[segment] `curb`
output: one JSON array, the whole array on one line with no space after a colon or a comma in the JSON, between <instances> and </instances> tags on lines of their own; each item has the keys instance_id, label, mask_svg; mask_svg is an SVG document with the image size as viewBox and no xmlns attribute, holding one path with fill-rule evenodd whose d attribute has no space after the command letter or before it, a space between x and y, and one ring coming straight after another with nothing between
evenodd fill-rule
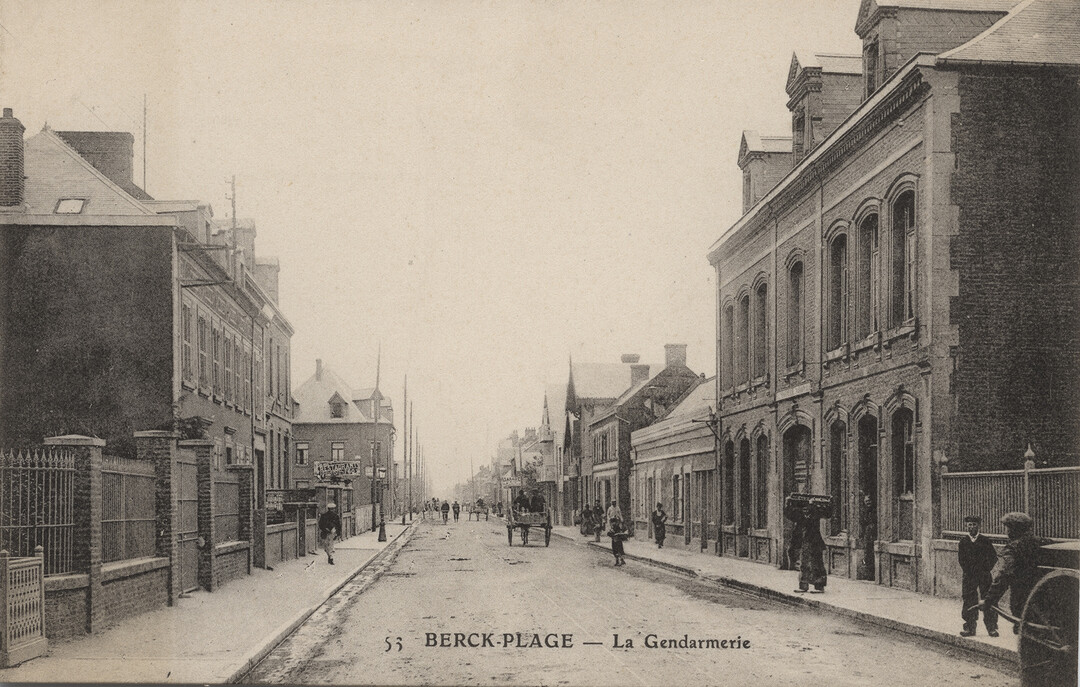
<instances>
[{"instance_id":1,"label":"curb","mask_svg":"<svg viewBox=\"0 0 1080 687\"><path fill-rule=\"evenodd\" d=\"M780 592L770 588L733 578L699 573L696 569L627 553L624 557L640 562L704 580L763 598L788 604L808 607L929 640L970 654L1005 662L1015 667L1019 667L1019 655L1017 651L963 638L916 625L830 604L813 598ZM586 540L586 545L603 550L608 550L600 543ZM560 534L565 539L576 541L571 537Z\"/></svg>"},{"instance_id":2,"label":"curb","mask_svg":"<svg viewBox=\"0 0 1080 687\"><path fill-rule=\"evenodd\" d=\"M298 614L295 618L282 624L267 640L262 641L261 645L249 651L245 657L239 660L237 668L231 670L222 683L227 684L235 684L239 681L301 625L305 622L331 597L348 584L402 537L413 532L416 521L414 521L387 542L386 546L362 564L339 583L333 585L324 592L324 598Z\"/></svg>"}]
</instances>

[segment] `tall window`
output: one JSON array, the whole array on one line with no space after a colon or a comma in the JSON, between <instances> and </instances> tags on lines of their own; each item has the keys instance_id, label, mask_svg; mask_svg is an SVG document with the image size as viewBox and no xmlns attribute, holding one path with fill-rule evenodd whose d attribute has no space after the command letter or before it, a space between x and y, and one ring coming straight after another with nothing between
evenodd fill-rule
<instances>
[{"instance_id":1,"label":"tall window","mask_svg":"<svg viewBox=\"0 0 1080 687\"><path fill-rule=\"evenodd\" d=\"M181 321L182 327L182 378L186 381L194 381L193 358L193 338L192 315L190 306L185 303L182 307Z\"/></svg>"},{"instance_id":2,"label":"tall window","mask_svg":"<svg viewBox=\"0 0 1080 687\"><path fill-rule=\"evenodd\" d=\"M726 389L732 387L735 378L734 371L734 353L735 348L734 333L734 308L729 304L724 310L723 316L722 343L721 349L722 353L721 371L722 373L722 386Z\"/></svg>"},{"instance_id":3,"label":"tall window","mask_svg":"<svg viewBox=\"0 0 1080 687\"><path fill-rule=\"evenodd\" d=\"M331 447L331 460L335 462L339 462L344 460L344 442L332 442Z\"/></svg>"},{"instance_id":4,"label":"tall window","mask_svg":"<svg viewBox=\"0 0 1080 687\"><path fill-rule=\"evenodd\" d=\"M751 181L751 174L749 169L743 170L743 212L748 211L753 204Z\"/></svg>"},{"instance_id":5,"label":"tall window","mask_svg":"<svg viewBox=\"0 0 1080 687\"><path fill-rule=\"evenodd\" d=\"M877 288L876 270L878 246L878 215L870 214L860 223L858 234L858 251L855 339L863 339L879 329L876 316Z\"/></svg>"},{"instance_id":6,"label":"tall window","mask_svg":"<svg viewBox=\"0 0 1080 687\"><path fill-rule=\"evenodd\" d=\"M728 525L734 524L734 515L735 511L734 504L734 488L735 450L733 441L728 440L725 444L723 458L723 471L722 475L723 485L723 524Z\"/></svg>"},{"instance_id":7,"label":"tall window","mask_svg":"<svg viewBox=\"0 0 1080 687\"><path fill-rule=\"evenodd\" d=\"M233 344L232 337L225 333L223 340L223 368L224 372L223 381L224 398L225 402L230 403L234 402L233 389Z\"/></svg>"},{"instance_id":8,"label":"tall window","mask_svg":"<svg viewBox=\"0 0 1080 687\"><path fill-rule=\"evenodd\" d=\"M767 347L767 296L768 286L763 283L758 288L755 293L754 322L754 332L753 343L754 347L753 366L753 374L754 378L761 377L766 373L767 357L766 353Z\"/></svg>"},{"instance_id":9,"label":"tall window","mask_svg":"<svg viewBox=\"0 0 1080 687\"><path fill-rule=\"evenodd\" d=\"M846 234L840 234L833 239L830 245L829 301L827 350L832 350L837 348L846 341L846 335L847 271L847 255Z\"/></svg>"},{"instance_id":10,"label":"tall window","mask_svg":"<svg viewBox=\"0 0 1080 687\"><path fill-rule=\"evenodd\" d=\"M744 437L739 443L739 464L738 468L739 492L738 525L739 531L745 533L752 525L752 477L751 468L752 464L751 447L749 439Z\"/></svg>"},{"instance_id":11,"label":"tall window","mask_svg":"<svg viewBox=\"0 0 1080 687\"><path fill-rule=\"evenodd\" d=\"M739 300L736 327L736 349L735 354L736 384L742 384L747 382L749 378L749 317L750 301L748 293Z\"/></svg>"},{"instance_id":12,"label":"tall window","mask_svg":"<svg viewBox=\"0 0 1080 687\"><path fill-rule=\"evenodd\" d=\"M877 74L878 76L879 48L876 40L867 45L864 50L864 72L866 93L867 98L877 90L878 82Z\"/></svg>"},{"instance_id":13,"label":"tall window","mask_svg":"<svg viewBox=\"0 0 1080 687\"><path fill-rule=\"evenodd\" d=\"M914 418L912 411L902 407L893 414L892 423L892 457L894 477L894 493L897 506L897 540L911 540L913 536L913 510L915 479L915 469Z\"/></svg>"},{"instance_id":14,"label":"tall window","mask_svg":"<svg viewBox=\"0 0 1080 687\"><path fill-rule=\"evenodd\" d=\"M789 270L788 277L787 350L787 362L789 366L800 364L803 358L802 344L803 340L803 318L802 314L803 296L803 264L801 261L793 264Z\"/></svg>"},{"instance_id":15,"label":"tall window","mask_svg":"<svg viewBox=\"0 0 1080 687\"><path fill-rule=\"evenodd\" d=\"M209 363L208 359L209 351L209 332L206 318L201 316L198 319L198 337L199 359L199 385L205 390L209 385Z\"/></svg>"},{"instance_id":16,"label":"tall window","mask_svg":"<svg viewBox=\"0 0 1080 687\"><path fill-rule=\"evenodd\" d=\"M682 513L682 500L681 496L682 492L681 475L675 474L672 478L672 515L675 520L680 522L683 520Z\"/></svg>"},{"instance_id":17,"label":"tall window","mask_svg":"<svg viewBox=\"0 0 1080 687\"><path fill-rule=\"evenodd\" d=\"M222 333L220 329L215 328L213 331L213 389L215 396L220 396L222 392Z\"/></svg>"},{"instance_id":18,"label":"tall window","mask_svg":"<svg viewBox=\"0 0 1080 687\"><path fill-rule=\"evenodd\" d=\"M847 529L847 505L845 501L846 487L846 476L843 472L844 468L846 449L846 424L838 420L830 426L829 449L829 494L832 498L833 506L830 521L830 533L834 536Z\"/></svg>"},{"instance_id":19,"label":"tall window","mask_svg":"<svg viewBox=\"0 0 1080 687\"><path fill-rule=\"evenodd\" d=\"M913 316L914 254L913 250L915 227L915 195L913 191L904 191L893 204L893 222L891 238L891 259L890 282L891 295L890 310L890 325L894 327L902 324Z\"/></svg>"},{"instance_id":20,"label":"tall window","mask_svg":"<svg viewBox=\"0 0 1080 687\"><path fill-rule=\"evenodd\" d=\"M764 433L757 438L756 445L755 505L755 521L754 526L759 529L765 529L768 525L768 480L769 458L769 439Z\"/></svg>"}]
</instances>

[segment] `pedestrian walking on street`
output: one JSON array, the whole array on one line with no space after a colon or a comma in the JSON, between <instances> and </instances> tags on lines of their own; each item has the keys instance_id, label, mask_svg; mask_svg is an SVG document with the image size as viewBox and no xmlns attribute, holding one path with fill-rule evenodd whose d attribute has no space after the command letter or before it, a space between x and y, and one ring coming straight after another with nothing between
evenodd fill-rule
<instances>
[{"instance_id":1,"label":"pedestrian walking on street","mask_svg":"<svg viewBox=\"0 0 1080 687\"><path fill-rule=\"evenodd\" d=\"M453 508L454 520L457 521L459 520L460 508L459 502L455 500L452 507Z\"/></svg>"},{"instance_id":2,"label":"pedestrian walking on street","mask_svg":"<svg viewBox=\"0 0 1080 687\"><path fill-rule=\"evenodd\" d=\"M328 560L328 564L333 565L334 561L333 557L335 552L335 547L334 543L336 538L340 537L342 525L334 502L327 503L327 509L319 518L318 523L318 527L320 535L321 545L327 556Z\"/></svg>"},{"instance_id":3,"label":"pedestrian walking on street","mask_svg":"<svg viewBox=\"0 0 1080 687\"><path fill-rule=\"evenodd\" d=\"M444 500L441 506L441 511L443 519L444 524L448 524L448 518L449 514L450 506L448 502Z\"/></svg>"},{"instance_id":4,"label":"pedestrian walking on street","mask_svg":"<svg viewBox=\"0 0 1080 687\"><path fill-rule=\"evenodd\" d=\"M997 604L1007 590L1010 595L1010 610L1015 617L1020 618L1029 594L1042 575L1038 565L1039 548L1049 541L1034 537L1032 533L1033 519L1024 512L1012 512L1004 514L1000 521L1006 528L1008 540L1001 554L1002 567L995 577L981 605L984 615ZM1013 633L1019 633L1019 625L1014 624Z\"/></svg>"},{"instance_id":5,"label":"pedestrian walking on street","mask_svg":"<svg viewBox=\"0 0 1080 687\"><path fill-rule=\"evenodd\" d=\"M807 592L812 584L814 593L823 593L827 579L823 556L825 545L820 532L819 515L809 501L794 501L790 495L785 503L784 516L794 522L794 526L789 554L792 560L798 557L800 574L797 592Z\"/></svg>"},{"instance_id":6,"label":"pedestrian walking on street","mask_svg":"<svg viewBox=\"0 0 1080 687\"><path fill-rule=\"evenodd\" d=\"M598 498L594 503L593 510L593 524L595 537L595 541L599 543L601 535L605 528L605 519L604 510Z\"/></svg>"},{"instance_id":7,"label":"pedestrian walking on street","mask_svg":"<svg viewBox=\"0 0 1080 687\"><path fill-rule=\"evenodd\" d=\"M624 554L624 542L628 537L626 529L622 522L621 516L615 515L609 520L610 528L607 534L612 539L612 552L615 558L615 566L625 565Z\"/></svg>"},{"instance_id":8,"label":"pedestrian walking on street","mask_svg":"<svg viewBox=\"0 0 1080 687\"><path fill-rule=\"evenodd\" d=\"M654 530L654 537L657 544L658 548L662 548L666 537L666 528L667 516L662 503L658 502L656 508L651 517Z\"/></svg>"},{"instance_id":9,"label":"pedestrian walking on street","mask_svg":"<svg viewBox=\"0 0 1080 687\"><path fill-rule=\"evenodd\" d=\"M962 616L964 623L960 636L975 636L979 612L979 597L986 598L992 583L992 570L996 564L998 557L993 545L988 537L980 533L981 517L974 515L964 518L968 536L961 538L958 544L958 559L962 572ZM999 635L997 627L997 613L991 606L984 611L983 619L988 635L995 638Z\"/></svg>"}]
</instances>

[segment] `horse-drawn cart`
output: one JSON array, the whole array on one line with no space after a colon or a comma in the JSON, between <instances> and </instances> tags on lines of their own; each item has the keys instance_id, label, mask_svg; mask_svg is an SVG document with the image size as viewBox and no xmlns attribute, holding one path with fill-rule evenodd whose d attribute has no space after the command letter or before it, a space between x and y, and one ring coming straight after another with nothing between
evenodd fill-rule
<instances>
[{"instance_id":1,"label":"horse-drawn cart","mask_svg":"<svg viewBox=\"0 0 1080 687\"><path fill-rule=\"evenodd\" d=\"M1017 625L1019 637L1018 648L1021 666L1021 682L1022 686L1065 685L1077 685L1078 605L1080 601L1080 572L1076 569L1080 558L1080 542L1067 542L1047 545L1041 548L1042 567L1046 573L1032 588L1019 619L997 608L1001 616Z\"/></svg>"},{"instance_id":2,"label":"horse-drawn cart","mask_svg":"<svg viewBox=\"0 0 1080 687\"><path fill-rule=\"evenodd\" d=\"M507 522L507 533L509 546L513 546L513 534L516 527L520 532L521 545L526 546L529 542L529 532L531 528L539 528L544 530L545 546L549 546L552 528L550 511L545 509L545 512L524 512L511 509L508 513Z\"/></svg>"}]
</instances>

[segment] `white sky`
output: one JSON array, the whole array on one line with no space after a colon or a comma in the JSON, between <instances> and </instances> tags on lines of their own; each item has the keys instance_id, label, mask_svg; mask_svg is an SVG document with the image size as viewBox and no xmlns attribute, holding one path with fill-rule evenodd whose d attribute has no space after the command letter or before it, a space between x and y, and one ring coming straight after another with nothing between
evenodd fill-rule
<instances>
[{"instance_id":1,"label":"white sky","mask_svg":"<svg viewBox=\"0 0 1080 687\"><path fill-rule=\"evenodd\" d=\"M56 130L126 130L136 135L136 183L141 183L142 100L148 100L147 190L158 199L205 199L219 218L228 216L227 180L237 175L238 214L258 222L257 254L281 257L281 305L296 330L292 345L294 387L312 375L317 356L357 387L373 385L377 345L382 344L382 390L395 399L401 448L402 384L407 372L416 425L437 489L447 487L493 456L495 443L512 430L540 424L544 383L566 382L568 361L613 362L630 351L659 366L665 343L687 343L690 368L714 374L714 287L705 251L742 209L737 150L743 128L776 135L791 132L784 85L793 49L858 54L860 47L853 30L859 0L719 0L711 2L204 2L0 0L0 105L11 108L32 135L46 122Z\"/></svg>"}]
</instances>

